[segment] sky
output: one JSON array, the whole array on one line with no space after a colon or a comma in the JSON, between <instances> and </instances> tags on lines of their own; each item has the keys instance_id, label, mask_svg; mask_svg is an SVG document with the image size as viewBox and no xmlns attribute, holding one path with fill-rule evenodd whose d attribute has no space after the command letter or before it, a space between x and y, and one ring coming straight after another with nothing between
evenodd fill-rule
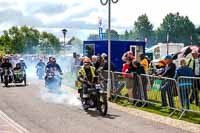
<instances>
[{"instance_id":1,"label":"sky","mask_svg":"<svg viewBox=\"0 0 200 133\"><path fill-rule=\"evenodd\" d=\"M25 25L34 27L42 31L46 31L51 32L59 38L62 39L63 35L61 31L64 27L68 30L67 35L68 40L71 36L76 36L83 40L87 39L88 35L91 33L98 33L98 17L102 18L104 31L107 27L108 15L108 7L101 5L100 0L0 0L0 34L4 30L8 29L12 26L20 26ZM117 4L112 4L112 8L111 10L112 16L111 27L116 30L120 33L123 33L126 29L129 30L133 27L134 21L136 21L138 17L143 14L147 14L151 23L152 23L155 29L160 26L164 17L170 12L174 13L178 12L184 16L188 15L190 19L196 26L200 26L200 8L199 10L200 0L119 0Z\"/></svg>"}]
</instances>

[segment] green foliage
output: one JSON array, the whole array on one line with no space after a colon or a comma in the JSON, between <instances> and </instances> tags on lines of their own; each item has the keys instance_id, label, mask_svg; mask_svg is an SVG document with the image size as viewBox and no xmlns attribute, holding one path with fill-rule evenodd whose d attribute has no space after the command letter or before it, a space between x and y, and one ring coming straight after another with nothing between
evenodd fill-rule
<instances>
[{"instance_id":1,"label":"green foliage","mask_svg":"<svg viewBox=\"0 0 200 133\"><path fill-rule=\"evenodd\" d=\"M163 23L161 25L158 29L156 33L157 33L157 41L161 42L165 42L167 41L166 37L168 32L169 36L169 41L171 42L180 43L184 43L186 45L190 44L191 40L190 41L190 36L192 36L193 42L194 43L198 43L197 34L196 35L195 25L191 22L187 16L180 16L179 13L174 14L170 13L163 19Z\"/></svg>"},{"instance_id":2,"label":"green foliage","mask_svg":"<svg viewBox=\"0 0 200 133\"><path fill-rule=\"evenodd\" d=\"M99 40L99 35L95 34L90 34L87 39L88 40L92 40L90 41L95 40Z\"/></svg>"},{"instance_id":3,"label":"green foliage","mask_svg":"<svg viewBox=\"0 0 200 133\"><path fill-rule=\"evenodd\" d=\"M111 30L110 32L111 40L119 40L120 37L117 31L112 29ZM108 39L108 30L107 28L104 39Z\"/></svg>"},{"instance_id":4,"label":"green foliage","mask_svg":"<svg viewBox=\"0 0 200 133\"><path fill-rule=\"evenodd\" d=\"M5 31L4 31L2 36L0 36L0 45L5 48L6 53L27 53L31 54L36 53L36 49L39 47L46 48L50 48L56 51L60 50L60 43L58 39L53 34L45 32L40 33L38 30L31 27L24 26L20 27L14 26L9 29Z\"/></svg>"}]
</instances>

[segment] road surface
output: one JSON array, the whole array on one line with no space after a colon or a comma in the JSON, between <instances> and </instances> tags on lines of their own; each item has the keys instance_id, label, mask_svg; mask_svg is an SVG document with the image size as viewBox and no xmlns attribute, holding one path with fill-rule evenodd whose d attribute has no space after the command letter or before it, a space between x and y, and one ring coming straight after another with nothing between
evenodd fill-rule
<instances>
[{"instance_id":1,"label":"road surface","mask_svg":"<svg viewBox=\"0 0 200 133\"><path fill-rule=\"evenodd\" d=\"M3 85L0 86L0 110L1 110L17 123L32 133L170 133L186 133L186 131L172 127L149 120L131 115L121 111L109 108L108 116L104 117L99 116L95 111L84 112L81 108L77 99L74 94L64 94L60 96L56 95L49 94L43 91L44 86L42 81L38 81L33 79L29 79L29 85L25 87L21 86L14 86L7 88L3 87ZM64 89L68 89L65 86ZM1 118L0 123L1 125Z\"/></svg>"}]
</instances>

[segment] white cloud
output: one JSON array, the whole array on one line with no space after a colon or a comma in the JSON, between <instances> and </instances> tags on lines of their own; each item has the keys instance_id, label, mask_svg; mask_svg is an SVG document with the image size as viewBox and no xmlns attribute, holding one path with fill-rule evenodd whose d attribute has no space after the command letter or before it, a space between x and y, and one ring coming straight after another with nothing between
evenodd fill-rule
<instances>
[{"instance_id":1,"label":"white cloud","mask_svg":"<svg viewBox=\"0 0 200 133\"><path fill-rule=\"evenodd\" d=\"M82 38L86 36L90 32L88 31L94 32L94 31L98 32L97 25L98 27L98 17L103 17L103 23L105 30L107 26L107 6L103 6L100 4L100 0L6 0L0 0L0 12L7 10L17 11L10 14L0 14L0 30L7 28L13 24L22 24L33 25L37 27L48 29L57 35L62 36L56 32L54 28L57 28L58 32L62 28L68 28L70 31L70 37L72 33L79 36ZM121 32L125 30L133 27L134 22L138 17L140 15L146 13L150 20L153 24L156 29L159 26L165 16L170 12L174 13L178 12L182 15L187 15L195 25L200 25L199 3L198 0L166 0L168 1L160 0L152 0L154 1L146 0L119 0L118 4L112 4L112 22L111 26ZM20 20L17 20L13 15L20 12ZM2 20L1 18L6 18L6 20Z\"/></svg>"}]
</instances>

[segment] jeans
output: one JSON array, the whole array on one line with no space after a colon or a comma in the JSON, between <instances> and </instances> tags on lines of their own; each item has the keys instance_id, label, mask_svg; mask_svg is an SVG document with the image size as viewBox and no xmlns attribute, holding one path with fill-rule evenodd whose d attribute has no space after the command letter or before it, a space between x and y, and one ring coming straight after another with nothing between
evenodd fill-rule
<instances>
[{"instance_id":1,"label":"jeans","mask_svg":"<svg viewBox=\"0 0 200 133\"><path fill-rule=\"evenodd\" d=\"M192 94L190 98L190 103L192 103L195 99L195 103L198 107L199 105L199 95L198 95L200 87L200 80L196 79L198 80L195 80L193 81ZM198 77L198 76L197 75L197 77Z\"/></svg>"},{"instance_id":2,"label":"jeans","mask_svg":"<svg viewBox=\"0 0 200 133\"><path fill-rule=\"evenodd\" d=\"M190 89L192 87L186 86L188 87L183 86L185 87L179 87L180 96L181 106L183 110L185 107L186 104L186 109L190 110L189 109L190 105L189 97Z\"/></svg>"},{"instance_id":3,"label":"jeans","mask_svg":"<svg viewBox=\"0 0 200 133\"><path fill-rule=\"evenodd\" d=\"M167 106L168 105L167 102L166 98L166 94L167 92L170 107L173 108L174 108L173 92L173 88L172 83L174 82L170 81L166 81L162 87L161 88L162 105L164 106Z\"/></svg>"}]
</instances>

